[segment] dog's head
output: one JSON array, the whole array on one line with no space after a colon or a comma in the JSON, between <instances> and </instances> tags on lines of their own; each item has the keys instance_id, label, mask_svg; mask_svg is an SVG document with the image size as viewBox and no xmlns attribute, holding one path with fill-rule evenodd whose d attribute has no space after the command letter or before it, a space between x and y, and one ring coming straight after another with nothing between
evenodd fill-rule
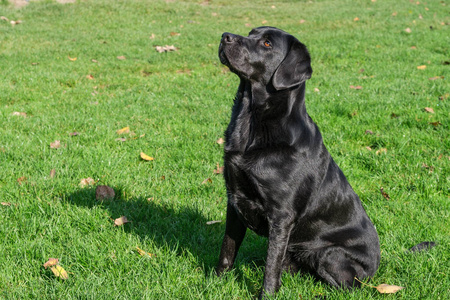
<instances>
[{"instance_id":1,"label":"dog's head","mask_svg":"<svg viewBox=\"0 0 450 300\"><path fill-rule=\"evenodd\" d=\"M247 37L226 33L223 34L219 48L219 57L222 63L228 66L232 72L236 73L241 78L267 85L271 82L276 91L290 88L299 85L311 77L312 71L310 64L310 56L305 45L300 42L293 36L279 29L272 27L260 27L252 30Z\"/></svg>"}]
</instances>

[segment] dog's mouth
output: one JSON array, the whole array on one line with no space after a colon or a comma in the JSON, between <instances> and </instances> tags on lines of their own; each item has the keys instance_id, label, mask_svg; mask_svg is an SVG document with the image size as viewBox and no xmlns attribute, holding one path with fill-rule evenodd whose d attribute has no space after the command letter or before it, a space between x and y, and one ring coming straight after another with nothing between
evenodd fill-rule
<instances>
[{"instance_id":1,"label":"dog's mouth","mask_svg":"<svg viewBox=\"0 0 450 300\"><path fill-rule=\"evenodd\" d=\"M227 57L226 56L223 43L222 40L219 46L219 58L222 64L226 65L226 66L230 67L230 63Z\"/></svg>"}]
</instances>

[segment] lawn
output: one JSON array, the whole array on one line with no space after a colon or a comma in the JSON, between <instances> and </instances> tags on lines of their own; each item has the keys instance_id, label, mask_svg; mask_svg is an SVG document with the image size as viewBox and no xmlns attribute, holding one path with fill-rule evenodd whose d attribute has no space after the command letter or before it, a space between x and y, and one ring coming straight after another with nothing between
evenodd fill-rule
<instances>
[{"instance_id":1,"label":"lawn","mask_svg":"<svg viewBox=\"0 0 450 300\"><path fill-rule=\"evenodd\" d=\"M63 4L48 0L30 2L18 8L13 2L2 0L0 4L0 299L251 299L258 295L262 282L267 241L249 231L240 250L234 270L219 279L214 274L225 226L226 193L222 176L215 171L222 165L223 145L218 143L228 123L238 78L218 62L217 50L221 35L225 31L245 35L254 27L264 25L278 27L294 35L307 45L312 57L313 77L307 82L306 103L308 112L321 129L325 144L361 199L380 236L382 255L380 268L369 284L375 286L383 283L406 287L394 295L382 295L368 285L355 292L337 291L306 272L295 276L283 274L283 285L275 299L382 299L450 299L450 239L449 206L450 166L449 109L450 45L448 1L370 0L264 1L84 0ZM42 265L50 258L56 258L69 277L60 279ZM95 191L100 184L112 187L116 195L113 200L96 200ZM437 246L427 251L413 253L407 250L422 241L434 241ZM130 222L116 227L113 221L124 215ZM147 162L140 157L141 151L154 159ZM175 51L159 52L157 46L170 48Z\"/></svg>"}]
</instances>

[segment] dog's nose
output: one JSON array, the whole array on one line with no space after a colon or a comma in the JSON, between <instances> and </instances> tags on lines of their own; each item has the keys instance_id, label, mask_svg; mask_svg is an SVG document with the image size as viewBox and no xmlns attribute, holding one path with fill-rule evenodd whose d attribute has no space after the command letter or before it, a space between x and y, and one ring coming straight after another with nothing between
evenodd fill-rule
<instances>
[{"instance_id":1,"label":"dog's nose","mask_svg":"<svg viewBox=\"0 0 450 300\"><path fill-rule=\"evenodd\" d=\"M226 43L230 43L234 42L236 36L233 34L226 32L224 33L223 33L222 37L222 41Z\"/></svg>"}]
</instances>

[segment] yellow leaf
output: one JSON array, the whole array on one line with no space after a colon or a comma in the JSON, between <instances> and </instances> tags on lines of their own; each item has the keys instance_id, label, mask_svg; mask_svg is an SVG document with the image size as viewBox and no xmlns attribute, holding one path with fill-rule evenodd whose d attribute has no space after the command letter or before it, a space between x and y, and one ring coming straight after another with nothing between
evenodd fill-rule
<instances>
[{"instance_id":1,"label":"yellow leaf","mask_svg":"<svg viewBox=\"0 0 450 300\"><path fill-rule=\"evenodd\" d=\"M95 184L95 180L89 177L81 180L79 185L82 187L85 187L86 186Z\"/></svg>"},{"instance_id":2,"label":"yellow leaf","mask_svg":"<svg viewBox=\"0 0 450 300\"><path fill-rule=\"evenodd\" d=\"M387 149L386 148L382 148L376 151L377 156L378 155L383 153L387 153Z\"/></svg>"},{"instance_id":3,"label":"yellow leaf","mask_svg":"<svg viewBox=\"0 0 450 300\"><path fill-rule=\"evenodd\" d=\"M147 252L143 250L138 247L136 247L136 248L138 252L141 256L147 256L151 257L155 256L154 254L150 253Z\"/></svg>"},{"instance_id":4,"label":"yellow leaf","mask_svg":"<svg viewBox=\"0 0 450 300\"><path fill-rule=\"evenodd\" d=\"M59 265L58 265L50 267L52 272L53 272L56 277L60 277L60 278L65 280L68 279L68 275L66 271Z\"/></svg>"},{"instance_id":5,"label":"yellow leaf","mask_svg":"<svg viewBox=\"0 0 450 300\"><path fill-rule=\"evenodd\" d=\"M404 289L404 287L392 285L382 284L381 284L376 287L375 287L380 293L385 294L383 293L391 294L396 292L402 289Z\"/></svg>"},{"instance_id":6,"label":"yellow leaf","mask_svg":"<svg viewBox=\"0 0 450 300\"><path fill-rule=\"evenodd\" d=\"M417 69L422 70L426 69L427 66L425 65L420 65L422 66L417 66Z\"/></svg>"},{"instance_id":7,"label":"yellow leaf","mask_svg":"<svg viewBox=\"0 0 450 300\"><path fill-rule=\"evenodd\" d=\"M219 138L216 142L218 143L216 144L223 144L224 143L224 139L223 138Z\"/></svg>"},{"instance_id":8,"label":"yellow leaf","mask_svg":"<svg viewBox=\"0 0 450 300\"><path fill-rule=\"evenodd\" d=\"M143 160L149 161L153 161L154 159L153 157L149 156L146 154L142 152L141 151L140 156Z\"/></svg>"},{"instance_id":9,"label":"yellow leaf","mask_svg":"<svg viewBox=\"0 0 450 300\"><path fill-rule=\"evenodd\" d=\"M71 58L69 55L68 57L70 61L76 61L77 59L77 57Z\"/></svg>"},{"instance_id":10,"label":"yellow leaf","mask_svg":"<svg viewBox=\"0 0 450 300\"><path fill-rule=\"evenodd\" d=\"M128 126L126 127L125 127L116 131L116 132L118 135L122 134L126 134L130 132L130 128Z\"/></svg>"},{"instance_id":11,"label":"yellow leaf","mask_svg":"<svg viewBox=\"0 0 450 300\"><path fill-rule=\"evenodd\" d=\"M55 149L57 149L61 147L60 141L58 140L56 140L52 143L50 143L50 148Z\"/></svg>"}]
</instances>

